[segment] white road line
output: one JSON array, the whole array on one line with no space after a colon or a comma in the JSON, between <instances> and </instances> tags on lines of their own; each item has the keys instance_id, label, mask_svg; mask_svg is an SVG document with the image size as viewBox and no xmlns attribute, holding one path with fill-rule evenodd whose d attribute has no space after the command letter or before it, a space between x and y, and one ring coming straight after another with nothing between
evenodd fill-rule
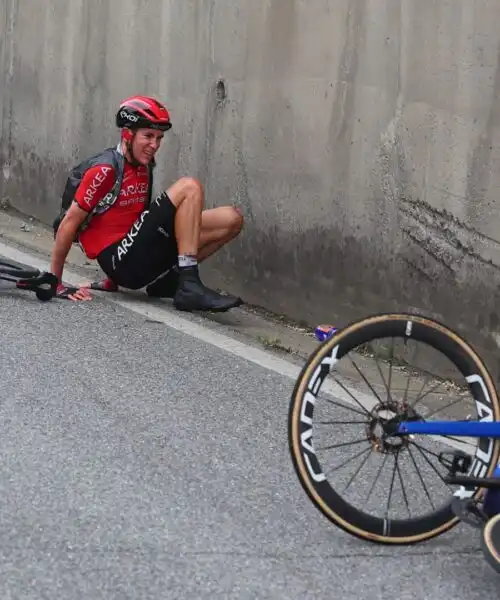
<instances>
[{"instance_id":1,"label":"white road line","mask_svg":"<svg viewBox=\"0 0 500 600\"><path fill-rule=\"evenodd\" d=\"M246 344L214 330L184 318L173 309L149 305L133 298L108 294L106 300L145 317L158 321L173 329L200 340L276 373L296 381L301 371L300 367L269 352ZM0 242L0 255L10 260L29 265L42 270L49 270L49 262L4 244ZM325 381L321 391L354 406L358 406L347 392L333 381ZM375 398L351 388L353 394L367 410L371 410L377 403ZM81 284L83 277L65 268L63 279L71 285ZM465 444L461 444L452 440L445 440L446 444L466 451Z\"/></svg>"},{"instance_id":2,"label":"white road line","mask_svg":"<svg viewBox=\"0 0 500 600\"><path fill-rule=\"evenodd\" d=\"M265 350L253 347L214 330L184 318L173 309L153 306L135 299L109 294L105 299L111 302L143 316L159 321L169 327L214 346L295 381L300 373L300 367ZM29 265L42 270L49 270L49 262L40 258L4 244L0 242L0 255L10 260ZM326 381L322 387L323 391L351 404L355 404L351 397L339 386L333 382ZM66 282L72 285L77 285L81 283L83 278L65 267L63 278ZM369 411L376 403L375 399L356 390L354 394Z\"/></svg>"},{"instance_id":3,"label":"white road line","mask_svg":"<svg viewBox=\"0 0 500 600\"><path fill-rule=\"evenodd\" d=\"M158 307L148 303L146 297L144 302L124 295L105 294L105 300L140 315L160 322L173 329L209 344L225 352L232 354L255 364L265 369L286 377L295 382L301 371L300 367L265 350L254 347L241 342L229 336L189 320L173 309ZM43 259L19 250L0 242L0 256L44 270L49 270L49 263L47 259ZM329 394L350 404L355 405L351 397L337 384L325 382L323 389ZM364 407L370 410L376 403L375 399L365 394L352 390ZM64 270L64 280L73 285L77 285L82 282L82 277L68 269ZM449 446L458 448L462 446L450 440L445 440ZM213 325L221 331L223 326Z\"/></svg>"}]
</instances>

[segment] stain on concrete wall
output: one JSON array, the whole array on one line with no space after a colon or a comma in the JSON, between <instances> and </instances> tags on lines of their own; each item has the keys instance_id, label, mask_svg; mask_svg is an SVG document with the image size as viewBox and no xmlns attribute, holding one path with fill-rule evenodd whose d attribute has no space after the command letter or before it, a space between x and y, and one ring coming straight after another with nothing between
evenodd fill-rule
<instances>
[{"instance_id":1,"label":"stain on concrete wall","mask_svg":"<svg viewBox=\"0 0 500 600\"><path fill-rule=\"evenodd\" d=\"M343 322L373 311L399 309L418 311L440 318L462 331L491 358L500 328L497 291L500 280L499 126L500 112L500 4L478 0L316 0L172 0L46 1L6 0L0 10L2 78L0 105L2 117L1 194L10 196L15 205L49 222L56 210L68 166L87 154L117 141L113 115L120 99L137 91L158 95L168 103L174 123L159 157L158 185L164 187L183 174L195 175L205 184L207 207L234 201L247 217L243 236L205 266L210 280L243 295L247 300L310 322L323 321ZM216 94L224 85L226 97Z\"/></svg>"}]
</instances>

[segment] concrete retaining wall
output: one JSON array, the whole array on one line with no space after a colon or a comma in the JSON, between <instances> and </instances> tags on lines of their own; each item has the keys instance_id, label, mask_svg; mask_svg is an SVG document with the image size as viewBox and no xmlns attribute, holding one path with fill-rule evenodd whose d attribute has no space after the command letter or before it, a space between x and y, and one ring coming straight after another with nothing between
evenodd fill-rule
<instances>
[{"instance_id":1,"label":"concrete retaining wall","mask_svg":"<svg viewBox=\"0 0 500 600\"><path fill-rule=\"evenodd\" d=\"M117 140L112 118L119 100L132 93L156 94L168 104L175 124L160 153L159 187L186 173L200 178L207 188L207 206L235 202L247 217L244 235L212 263L210 278L255 303L306 321L341 322L374 311L390 309L418 310L458 327L491 358L500 328L499 292L500 238L500 60L500 3L483 0L96 0L3 0L0 12L1 54L1 194L19 208L49 222L55 213L68 166L85 155ZM228 96L218 98L217 81L222 80Z\"/></svg>"}]
</instances>

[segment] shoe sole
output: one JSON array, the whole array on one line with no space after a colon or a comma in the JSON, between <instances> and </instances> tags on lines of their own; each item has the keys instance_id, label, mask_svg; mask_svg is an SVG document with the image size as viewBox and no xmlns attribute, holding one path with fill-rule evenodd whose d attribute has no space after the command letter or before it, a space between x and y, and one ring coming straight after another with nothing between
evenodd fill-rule
<instances>
[{"instance_id":1,"label":"shoe sole","mask_svg":"<svg viewBox=\"0 0 500 600\"><path fill-rule=\"evenodd\" d=\"M179 306L174 303L175 309L185 312L213 312L217 313L222 312L227 312L227 311L240 306L244 303L240 300L228 306L221 307L215 308L197 308L185 307Z\"/></svg>"}]
</instances>

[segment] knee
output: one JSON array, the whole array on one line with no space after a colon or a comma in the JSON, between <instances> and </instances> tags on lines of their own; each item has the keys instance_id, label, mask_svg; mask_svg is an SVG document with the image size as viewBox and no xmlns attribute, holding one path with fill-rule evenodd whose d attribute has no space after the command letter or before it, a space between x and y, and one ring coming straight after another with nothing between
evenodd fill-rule
<instances>
[{"instance_id":1,"label":"knee","mask_svg":"<svg viewBox=\"0 0 500 600\"><path fill-rule=\"evenodd\" d=\"M172 185L166 192L172 203L178 208L182 202L187 201L202 207L204 203L204 192L202 184L195 178L186 176L181 178Z\"/></svg>"},{"instance_id":2,"label":"knee","mask_svg":"<svg viewBox=\"0 0 500 600\"><path fill-rule=\"evenodd\" d=\"M243 228L244 224L244 218L240 210L234 207L227 207L227 218L228 228L234 237L235 236L239 235Z\"/></svg>"},{"instance_id":3,"label":"knee","mask_svg":"<svg viewBox=\"0 0 500 600\"><path fill-rule=\"evenodd\" d=\"M179 180L179 182L184 192L187 197L203 198L204 193L203 191L203 187L200 181L193 177L184 177Z\"/></svg>"}]
</instances>

